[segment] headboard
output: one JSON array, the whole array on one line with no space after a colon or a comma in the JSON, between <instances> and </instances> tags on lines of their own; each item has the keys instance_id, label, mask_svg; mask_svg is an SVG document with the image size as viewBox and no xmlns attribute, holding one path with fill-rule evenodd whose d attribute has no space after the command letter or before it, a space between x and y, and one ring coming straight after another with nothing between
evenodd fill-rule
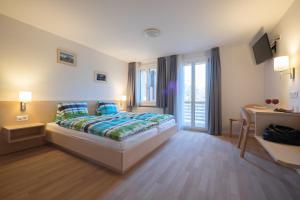
<instances>
[{"instance_id":1,"label":"headboard","mask_svg":"<svg viewBox=\"0 0 300 200\"><path fill-rule=\"evenodd\" d=\"M33 101L27 104L27 108L26 112L20 112L20 102L16 101L0 101L0 129L2 133L2 127L6 125L18 125L39 122L46 123L54 121L56 114L57 104L61 102L83 102L81 101ZM39 139L33 140L24 141L19 143L9 144L7 142L4 134L0 134L0 155L1 155L17 151L33 146L41 145L45 143L44 141ZM89 114L93 115L95 112L97 101L85 101L88 105ZM29 120L20 122L16 121L16 115L29 115ZM120 102L112 101L108 101L110 102L114 102L118 104ZM103 102L109 102L105 101Z\"/></svg>"},{"instance_id":2,"label":"headboard","mask_svg":"<svg viewBox=\"0 0 300 200\"><path fill-rule=\"evenodd\" d=\"M20 103L17 101L0 101L0 128L4 125L13 125L31 123L39 122L46 123L54 121L56 114L57 104L61 102L83 102L81 101L33 101L28 103L26 112L21 112L20 109ZM96 105L97 101L83 101L88 103L88 107L89 113L91 115L95 114ZM18 115L26 115L30 116L28 121L17 122L16 120L16 116ZM113 100L111 101L108 102L112 102L119 103ZM105 101L103 102L107 102L109 101Z\"/></svg>"}]
</instances>

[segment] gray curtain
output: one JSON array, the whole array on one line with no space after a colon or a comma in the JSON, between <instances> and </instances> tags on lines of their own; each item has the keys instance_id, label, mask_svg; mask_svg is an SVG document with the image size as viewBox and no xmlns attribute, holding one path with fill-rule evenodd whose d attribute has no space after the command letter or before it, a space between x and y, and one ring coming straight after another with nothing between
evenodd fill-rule
<instances>
[{"instance_id":1,"label":"gray curtain","mask_svg":"<svg viewBox=\"0 0 300 200\"><path fill-rule=\"evenodd\" d=\"M176 115L175 110L176 112L176 98L177 80L177 56L175 55L173 55L167 58L167 71L166 69L167 75L166 77L167 81L167 106L165 112L167 114L169 114Z\"/></svg>"},{"instance_id":2,"label":"gray curtain","mask_svg":"<svg viewBox=\"0 0 300 200\"><path fill-rule=\"evenodd\" d=\"M176 54L171 56L158 58L158 62L157 83L157 97L156 101L157 107L159 107L164 109L164 113L168 114L172 114L175 115L176 107L176 97L177 75L177 58Z\"/></svg>"},{"instance_id":3,"label":"gray curtain","mask_svg":"<svg viewBox=\"0 0 300 200\"><path fill-rule=\"evenodd\" d=\"M221 67L219 51L219 47L218 47L211 49L211 55L208 64L208 69L207 73L208 77L208 132L213 135L220 135L222 130L222 123L221 102Z\"/></svg>"},{"instance_id":4,"label":"gray curtain","mask_svg":"<svg viewBox=\"0 0 300 200\"><path fill-rule=\"evenodd\" d=\"M166 94L166 58L162 57L159 57L157 63L157 79L156 104L157 107L165 109L166 105L167 105Z\"/></svg>"},{"instance_id":5,"label":"gray curtain","mask_svg":"<svg viewBox=\"0 0 300 200\"><path fill-rule=\"evenodd\" d=\"M127 92L127 107L128 111L132 111L132 109L135 105L136 107L136 93L135 89L136 81L136 69L137 63L135 62L133 62L128 64L128 75Z\"/></svg>"}]
</instances>

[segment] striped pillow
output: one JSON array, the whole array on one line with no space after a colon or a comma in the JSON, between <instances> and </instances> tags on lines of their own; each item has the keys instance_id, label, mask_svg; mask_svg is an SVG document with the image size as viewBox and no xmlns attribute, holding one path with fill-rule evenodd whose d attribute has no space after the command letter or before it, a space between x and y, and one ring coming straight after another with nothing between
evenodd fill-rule
<instances>
[{"instance_id":1,"label":"striped pillow","mask_svg":"<svg viewBox=\"0 0 300 200\"><path fill-rule=\"evenodd\" d=\"M96 115L105 115L114 114L118 113L118 109L116 104L114 103L108 103L102 102L98 102L98 105L96 109Z\"/></svg>"},{"instance_id":2,"label":"striped pillow","mask_svg":"<svg viewBox=\"0 0 300 200\"><path fill-rule=\"evenodd\" d=\"M72 103L72 102L70 103L59 103L57 106L56 122L67 119L83 116L87 116L88 114L87 102L78 102Z\"/></svg>"}]
</instances>

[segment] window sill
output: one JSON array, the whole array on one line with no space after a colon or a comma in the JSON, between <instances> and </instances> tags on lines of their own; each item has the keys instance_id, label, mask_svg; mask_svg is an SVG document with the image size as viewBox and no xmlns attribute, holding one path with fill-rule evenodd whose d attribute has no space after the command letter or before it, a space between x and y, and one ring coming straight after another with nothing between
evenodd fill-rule
<instances>
[{"instance_id":1,"label":"window sill","mask_svg":"<svg viewBox=\"0 0 300 200\"><path fill-rule=\"evenodd\" d=\"M137 107L148 107L157 108L157 106L155 105L140 105Z\"/></svg>"}]
</instances>

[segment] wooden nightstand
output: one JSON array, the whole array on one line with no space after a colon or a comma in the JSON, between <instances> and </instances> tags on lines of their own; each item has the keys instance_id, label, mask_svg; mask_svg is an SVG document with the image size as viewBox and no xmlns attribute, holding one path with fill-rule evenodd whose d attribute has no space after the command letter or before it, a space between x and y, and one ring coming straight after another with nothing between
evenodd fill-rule
<instances>
[{"instance_id":1,"label":"wooden nightstand","mask_svg":"<svg viewBox=\"0 0 300 200\"><path fill-rule=\"evenodd\" d=\"M45 135L44 128L45 130L45 124L43 123L31 123L33 124L16 125L6 126L2 127L1 133L0 136L0 155L3 155L27 149L34 147L37 147L46 144Z\"/></svg>"},{"instance_id":2,"label":"wooden nightstand","mask_svg":"<svg viewBox=\"0 0 300 200\"><path fill-rule=\"evenodd\" d=\"M0 155L2 155L26 149L43 145L46 143L45 138L45 124L41 123L35 123L31 124L18 125L8 126L4 126L2 129L0 141L1 146L0 147Z\"/></svg>"},{"instance_id":3,"label":"wooden nightstand","mask_svg":"<svg viewBox=\"0 0 300 200\"><path fill-rule=\"evenodd\" d=\"M16 125L8 126L4 126L2 131L5 136L7 143L11 144L35 139L40 138L45 136L44 127L45 129L45 124L41 123L31 123L33 124Z\"/></svg>"}]
</instances>

